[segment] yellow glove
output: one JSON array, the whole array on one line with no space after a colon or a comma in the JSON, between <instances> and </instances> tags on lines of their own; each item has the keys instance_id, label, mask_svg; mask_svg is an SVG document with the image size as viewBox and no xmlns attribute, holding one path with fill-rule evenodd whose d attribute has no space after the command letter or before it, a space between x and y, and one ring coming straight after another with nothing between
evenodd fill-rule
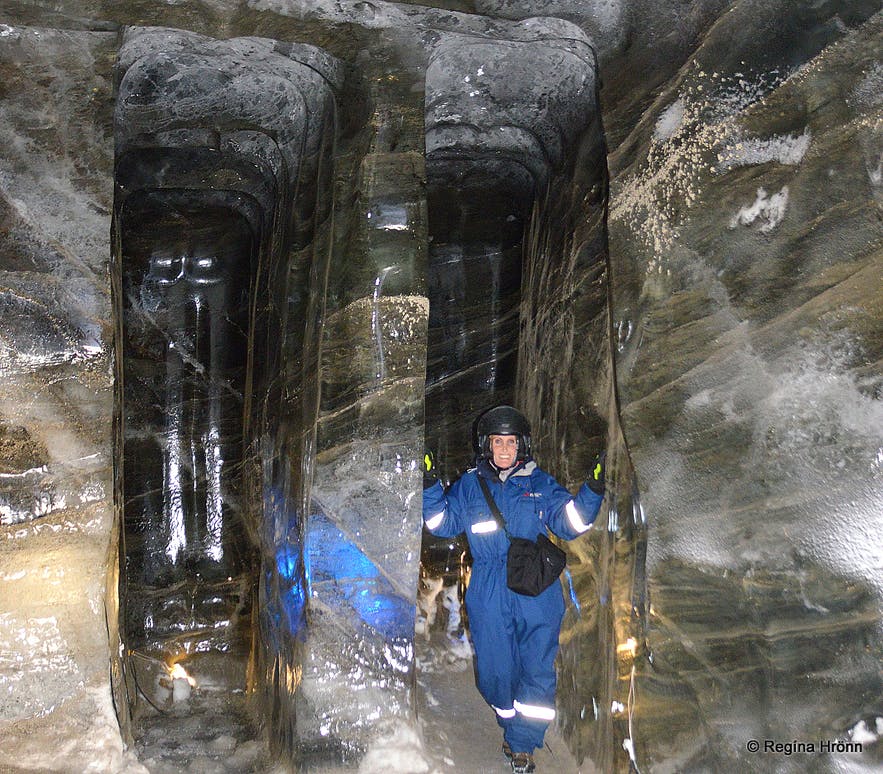
<instances>
[{"instance_id":1,"label":"yellow glove","mask_svg":"<svg viewBox=\"0 0 883 774\"><path fill-rule=\"evenodd\" d=\"M424 454L423 463L423 488L426 489L434 485L438 480L434 459L432 451L426 450Z\"/></svg>"},{"instance_id":2,"label":"yellow glove","mask_svg":"<svg viewBox=\"0 0 883 774\"><path fill-rule=\"evenodd\" d=\"M605 465L606 451L599 454L591 466L590 471L587 477L587 484L591 490L597 494L603 495L605 490Z\"/></svg>"}]
</instances>

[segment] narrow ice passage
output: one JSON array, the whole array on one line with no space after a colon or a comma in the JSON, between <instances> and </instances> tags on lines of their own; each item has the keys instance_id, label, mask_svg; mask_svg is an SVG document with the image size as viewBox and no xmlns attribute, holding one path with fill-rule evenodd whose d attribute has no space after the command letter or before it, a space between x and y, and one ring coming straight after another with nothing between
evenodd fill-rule
<instances>
[{"instance_id":1,"label":"narrow ice passage","mask_svg":"<svg viewBox=\"0 0 883 774\"><path fill-rule=\"evenodd\" d=\"M472 659L455 656L451 650L444 632L436 628L429 643L418 637L415 650L418 664L419 728L425 742L427 754L438 772L480 772L489 774L511 772L511 768L501 753L501 731L494 718L493 712L482 699L475 686ZM545 747L534 755L538 771L559 774L595 774L597 770L587 761L581 766L576 762L559 733L552 727L547 733Z\"/></svg>"},{"instance_id":2,"label":"narrow ice passage","mask_svg":"<svg viewBox=\"0 0 883 774\"><path fill-rule=\"evenodd\" d=\"M551 750L538 751L535 762L576 771L570 751L610 772L630 765L622 740L628 736L628 713L607 711L611 707L627 707L634 649L623 644L640 642L644 601L643 546L646 537L630 458L621 429L615 388L608 288L606 144L600 114L597 65L591 41L569 29L539 39L522 30L498 39L454 35L442 39L430 56L426 74L426 159L429 238L427 280L429 315L425 404L425 438L443 484L450 484L476 463L476 419L493 405L510 404L524 414L532 425L535 461L575 495L597 453L606 449L611 482L594 530L568 544L569 570L560 587L567 604L557 662L556 722L547 734ZM475 686L471 665L467 674L452 671L449 682L421 675L426 710L442 723L467 771L478 760L491 771L507 769L500 756L501 732ZM433 560L445 541L423 533L423 569L433 578Z\"/></svg>"}]
</instances>

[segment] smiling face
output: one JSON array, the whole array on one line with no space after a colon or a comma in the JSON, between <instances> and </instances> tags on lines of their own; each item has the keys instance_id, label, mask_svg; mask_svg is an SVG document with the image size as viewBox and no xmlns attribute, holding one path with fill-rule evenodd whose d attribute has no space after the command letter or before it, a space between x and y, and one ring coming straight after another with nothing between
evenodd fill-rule
<instances>
[{"instance_id":1,"label":"smiling face","mask_svg":"<svg viewBox=\"0 0 883 774\"><path fill-rule=\"evenodd\" d=\"M518 439L516 435L489 435L489 442L494 464L500 469L505 470L513 466L517 462L518 443Z\"/></svg>"}]
</instances>

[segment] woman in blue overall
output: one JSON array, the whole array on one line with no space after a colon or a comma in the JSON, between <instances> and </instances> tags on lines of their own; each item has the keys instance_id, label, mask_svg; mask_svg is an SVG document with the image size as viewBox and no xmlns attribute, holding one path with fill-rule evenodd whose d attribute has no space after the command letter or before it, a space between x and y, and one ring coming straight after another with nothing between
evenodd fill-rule
<instances>
[{"instance_id":1,"label":"woman in blue overall","mask_svg":"<svg viewBox=\"0 0 883 774\"><path fill-rule=\"evenodd\" d=\"M510 406L499 406L484 413L477 423L479 454L476 467L465 472L446 492L430 471L424 481L423 516L426 527L434 535L451 538L465 531L474 562L465 601L475 653L478 690L495 712L504 737L503 751L515 772L534 772L533 750L542 747L545 730L555 716L556 675L554 665L564 605L561 583L555 583L533 598L508 589L506 565L509 540L497 523L479 484L479 477L484 478L511 536L533 540L548 528L561 539L570 540L586 532L595 520L604 495L604 470L600 459L575 497L535 463L531 456L530 426L525 417Z\"/></svg>"}]
</instances>

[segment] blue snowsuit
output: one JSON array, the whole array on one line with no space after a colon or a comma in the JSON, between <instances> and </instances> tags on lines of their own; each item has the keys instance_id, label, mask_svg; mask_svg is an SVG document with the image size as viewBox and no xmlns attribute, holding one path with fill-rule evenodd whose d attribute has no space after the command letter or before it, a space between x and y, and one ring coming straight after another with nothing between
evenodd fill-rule
<instances>
[{"instance_id":1,"label":"blue snowsuit","mask_svg":"<svg viewBox=\"0 0 883 774\"><path fill-rule=\"evenodd\" d=\"M505 739L514 752L531 752L542 746L546 727L555 717L556 676L554 666L564 605L561 583L555 583L535 597L517 594L507 587L506 564L509 541L504 531L498 527L480 487L478 476L485 478L511 536L533 539L547 527L562 539L570 540L587 531L597 515L603 498L583 484L575 498L530 458L501 476L485 459L464 474L445 492L440 482L423 491L423 517L428 530L439 537L452 537L465 531L474 562L465 601L476 658L477 688L495 711Z\"/></svg>"}]
</instances>

